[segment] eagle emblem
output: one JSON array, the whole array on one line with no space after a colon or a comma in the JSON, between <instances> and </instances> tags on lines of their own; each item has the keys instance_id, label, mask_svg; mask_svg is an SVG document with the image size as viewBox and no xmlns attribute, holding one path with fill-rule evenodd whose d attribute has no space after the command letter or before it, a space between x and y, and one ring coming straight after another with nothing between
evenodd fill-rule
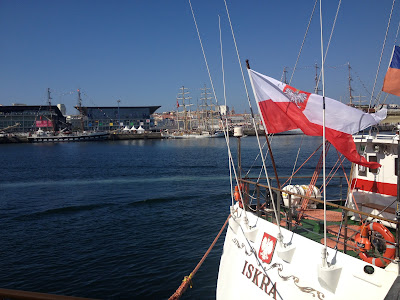
<instances>
[{"instance_id":1,"label":"eagle emblem","mask_svg":"<svg viewBox=\"0 0 400 300\"><path fill-rule=\"evenodd\" d=\"M311 94L300 90L299 90L287 85L283 90L283 93L287 96L290 101L291 102L295 104L299 109L304 109L306 105L306 103L310 95Z\"/></svg>"},{"instance_id":2,"label":"eagle emblem","mask_svg":"<svg viewBox=\"0 0 400 300\"><path fill-rule=\"evenodd\" d=\"M266 233L264 233L263 239L262 239L258 255L260 259L264 262L269 264L271 262L275 247L277 239L274 237Z\"/></svg>"}]
</instances>

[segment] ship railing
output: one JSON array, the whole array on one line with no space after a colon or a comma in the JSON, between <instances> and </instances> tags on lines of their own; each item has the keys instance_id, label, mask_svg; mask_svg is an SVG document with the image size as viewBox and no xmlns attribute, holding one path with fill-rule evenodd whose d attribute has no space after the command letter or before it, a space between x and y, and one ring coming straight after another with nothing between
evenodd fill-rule
<instances>
[{"instance_id":1,"label":"ship railing","mask_svg":"<svg viewBox=\"0 0 400 300\"><path fill-rule=\"evenodd\" d=\"M270 199L269 192L269 186L261 183L250 178L246 178L238 180L243 186L243 199L246 210L255 214L259 217L267 219L275 224L279 223L287 229L294 232L299 229L314 235L322 239L323 243L323 218L320 219L312 217L308 219L314 219L315 226L311 229L303 225L296 217L297 215L296 208L292 206L292 197L304 199L308 199L310 203L323 204L324 200L294 193L275 187L271 186L274 199ZM395 228L395 243L391 243L376 235L374 239L379 240L383 243L393 244L396 249L396 257L399 257L399 236L400 222L373 214L368 213L328 201L326 202L327 210L332 210L341 211L342 215L340 222L328 222L331 224L340 224L340 233L326 237L337 245L342 245L344 254L350 251L357 252L354 238L356 234L360 233L360 230L349 227L348 220L351 215L360 217L361 221L369 223L371 219L389 223L391 228ZM282 206L282 193L287 194L288 200L288 207ZM280 212L278 215L279 220L276 220L272 207L272 200L275 204L276 210ZM307 211L305 211L303 217L307 217ZM266 209L267 204L270 208ZM393 261L390 257L388 259Z\"/></svg>"},{"instance_id":2,"label":"ship railing","mask_svg":"<svg viewBox=\"0 0 400 300\"><path fill-rule=\"evenodd\" d=\"M384 134L380 133L371 136L367 135L359 135L353 136L353 139L357 142L365 142L368 140L376 139L377 140L392 140L397 136L393 133L394 134Z\"/></svg>"}]
</instances>

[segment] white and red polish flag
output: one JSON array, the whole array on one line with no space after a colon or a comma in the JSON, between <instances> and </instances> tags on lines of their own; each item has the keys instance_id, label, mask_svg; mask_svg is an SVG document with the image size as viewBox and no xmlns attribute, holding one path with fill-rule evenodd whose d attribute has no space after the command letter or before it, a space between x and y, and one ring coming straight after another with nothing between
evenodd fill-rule
<instances>
[{"instance_id":1,"label":"white and red polish flag","mask_svg":"<svg viewBox=\"0 0 400 300\"><path fill-rule=\"evenodd\" d=\"M312 136L323 136L323 97L317 94L313 94L298 90L286 84L264 75L249 69L249 73L260 113L262 116L267 133L277 133L295 129L301 129L304 134ZM346 105L338 101L325 97L325 131L326 139L341 153L351 162L371 168L377 168L381 165L376 162L369 162L362 156L357 151L352 135L370 126L378 123L382 120L386 118L387 112L385 108L373 114L364 113L360 110Z\"/></svg>"}]
</instances>

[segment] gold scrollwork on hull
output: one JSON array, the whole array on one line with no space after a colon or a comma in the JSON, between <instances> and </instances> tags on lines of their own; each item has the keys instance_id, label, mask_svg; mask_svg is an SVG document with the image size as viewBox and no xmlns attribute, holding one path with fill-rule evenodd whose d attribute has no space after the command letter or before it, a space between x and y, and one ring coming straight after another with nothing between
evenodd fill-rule
<instances>
[{"instance_id":1,"label":"gold scrollwork on hull","mask_svg":"<svg viewBox=\"0 0 400 300\"><path fill-rule=\"evenodd\" d=\"M321 292L313 288L309 287L303 287L299 285L298 284L300 280L299 278L293 275L285 276L280 273L283 271L283 265L279 263L273 263L268 269L264 268L265 273L266 272L274 268L277 268L279 277L285 281L292 279L297 288L298 288L303 292L312 294L314 298L316 295L318 299L323 300L325 297L324 293Z\"/></svg>"},{"instance_id":2,"label":"gold scrollwork on hull","mask_svg":"<svg viewBox=\"0 0 400 300\"><path fill-rule=\"evenodd\" d=\"M250 254L247 250L244 243L242 243L240 244L238 240L235 238L231 240L233 241L233 243L240 249L244 248L245 253L247 256L251 256L251 252L252 252L254 251L250 251Z\"/></svg>"}]
</instances>

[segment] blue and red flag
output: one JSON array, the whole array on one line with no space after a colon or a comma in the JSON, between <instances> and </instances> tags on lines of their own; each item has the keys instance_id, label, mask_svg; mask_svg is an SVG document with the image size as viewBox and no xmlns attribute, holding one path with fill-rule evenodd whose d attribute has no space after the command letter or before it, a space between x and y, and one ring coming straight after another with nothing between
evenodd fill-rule
<instances>
[{"instance_id":1,"label":"blue and red flag","mask_svg":"<svg viewBox=\"0 0 400 300\"><path fill-rule=\"evenodd\" d=\"M390 65L384 79L383 88L382 86L382 91L399 96L400 96L400 47L395 45Z\"/></svg>"}]
</instances>

